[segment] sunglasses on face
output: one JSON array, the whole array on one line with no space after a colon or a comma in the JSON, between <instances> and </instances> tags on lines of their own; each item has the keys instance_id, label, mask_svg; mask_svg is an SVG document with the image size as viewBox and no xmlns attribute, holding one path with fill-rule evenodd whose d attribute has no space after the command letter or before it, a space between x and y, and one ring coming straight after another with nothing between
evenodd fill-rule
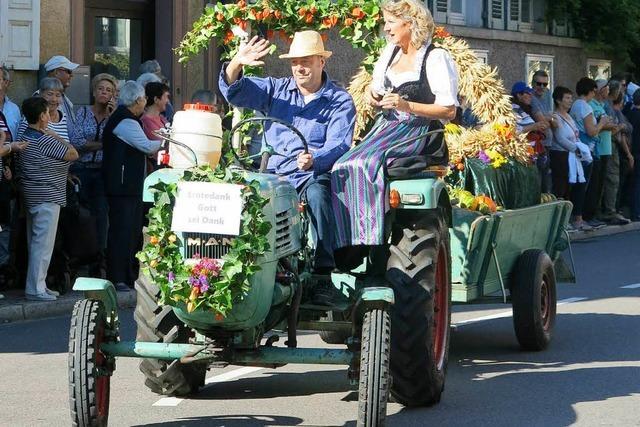
<instances>
[{"instance_id":1,"label":"sunglasses on face","mask_svg":"<svg viewBox=\"0 0 640 427\"><path fill-rule=\"evenodd\" d=\"M548 82L542 82L536 81L535 84L537 86L547 87L548 86Z\"/></svg>"},{"instance_id":2,"label":"sunglasses on face","mask_svg":"<svg viewBox=\"0 0 640 427\"><path fill-rule=\"evenodd\" d=\"M67 73L65 74L72 75L73 73L73 71L67 69L61 68L58 70Z\"/></svg>"}]
</instances>

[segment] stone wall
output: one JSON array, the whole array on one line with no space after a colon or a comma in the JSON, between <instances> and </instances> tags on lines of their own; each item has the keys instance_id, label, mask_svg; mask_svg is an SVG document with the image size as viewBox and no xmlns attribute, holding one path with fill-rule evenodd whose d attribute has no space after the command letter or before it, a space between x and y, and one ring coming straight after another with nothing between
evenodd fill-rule
<instances>
[{"instance_id":1,"label":"stone wall","mask_svg":"<svg viewBox=\"0 0 640 427\"><path fill-rule=\"evenodd\" d=\"M527 44L496 40L490 40L466 38L471 48L488 50L488 63L493 67L497 67L500 77L503 81L508 91L516 81L525 80L526 54L552 55L554 59L554 74L553 79L555 86L565 86L573 90L578 79L586 75L587 57L582 48L562 47L538 44Z\"/></svg>"}]
</instances>

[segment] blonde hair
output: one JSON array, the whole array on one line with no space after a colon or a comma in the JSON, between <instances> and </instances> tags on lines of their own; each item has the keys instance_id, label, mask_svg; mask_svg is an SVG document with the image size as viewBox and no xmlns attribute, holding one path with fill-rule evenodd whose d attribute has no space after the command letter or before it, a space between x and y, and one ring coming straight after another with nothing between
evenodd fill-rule
<instances>
[{"instance_id":1,"label":"blonde hair","mask_svg":"<svg viewBox=\"0 0 640 427\"><path fill-rule=\"evenodd\" d=\"M96 88L100 82L105 81L110 82L113 86L114 92L117 90L118 86L116 78L110 74L106 73L100 73L93 77L91 84L92 92L96 90Z\"/></svg>"},{"instance_id":2,"label":"blonde hair","mask_svg":"<svg viewBox=\"0 0 640 427\"><path fill-rule=\"evenodd\" d=\"M416 0L385 0L382 6L382 10L387 12L403 21L411 24L411 42L415 48L419 48L431 40L435 29L435 24L432 16L429 10L425 7L423 3Z\"/></svg>"}]
</instances>

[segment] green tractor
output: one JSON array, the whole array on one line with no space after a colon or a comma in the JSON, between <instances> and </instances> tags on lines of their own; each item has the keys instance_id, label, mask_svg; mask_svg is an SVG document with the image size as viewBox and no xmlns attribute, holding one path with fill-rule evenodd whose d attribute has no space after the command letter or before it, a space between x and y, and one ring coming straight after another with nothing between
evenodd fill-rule
<instances>
[{"instance_id":1,"label":"green tractor","mask_svg":"<svg viewBox=\"0 0 640 427\"><path fill-rule=\"evenodd\" d=\"M136 342L120 341L116 294L112 283L102 279L79 278L73 288L86 294L74 307L70 333L69 358L70 401L73 426L104 426L108 422L110 381L117 357L139 357L146 384L153 392L164 395L186 396L197 392L205 383L207 368L234 365L277 367L290 363L345 365L352 384L358 387L359 406L357 417L358 426L384 426L389 393L405 406L423 406L438 402L444 389L450 334L451 269L449 239L451 208L444 183L436 174L426 171L407 179L389 181L388 186L394 202L385 219L389 244L371 249L362 254L362 264L355 269L320 278L309 273L312 252L306 215L300 208L296 190L284 178L264 173L265 161L273 151L267 144L261 153L262 163L258 171L247 171L247 180L259 182L261 194L269 200L262 211L272 226L269 235L269 250L257 261L261 268L251 279L250 290L223 319L205 310L187 311L183 305L160 305L160 289L148 276L141 274L136 284L137 302L134 318L137 324ZM197 233L176 233L182 244L183 257L187 261L197 253L210 258L220 258L227 252L230 237ZM308 300L306 291L319 281L328 279L348 296L348 301L325 306L312 305ZM298 330L315 330L326 342L343 344L344 348L298 348L296 336ZM178 182L185 170L161 169L148 177L145 183L145 201L153 201L149 188L159 181ZM300 137L306 150L306 142L300 133L290 125L273 118L251 118L237 124L232 133L249 121L272 120L288 127ZM280 338L276 331L286 331L287 339L284 346L273 345Z\"/></svg>"}]
</instances>

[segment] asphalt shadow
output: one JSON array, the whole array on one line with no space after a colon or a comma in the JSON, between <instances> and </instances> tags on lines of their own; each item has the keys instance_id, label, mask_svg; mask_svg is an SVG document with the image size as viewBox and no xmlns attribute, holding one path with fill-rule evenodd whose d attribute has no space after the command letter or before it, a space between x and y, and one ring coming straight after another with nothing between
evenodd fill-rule
<instances>
[{"instance_id":1,"label":"asphalt shadow","mask_svg":"<svg viewBox=\"0 0 640 427\"><path fill-rule=\"evenodd\" d=\"M457 330L452 339L446 390L440 403L431 407L414 409L406 408L388 417L388 426L439 425L510 426L573 425L577 420L575 404L586 402L598 402L640 393L640 316L588 313L584 314L558 314L558 321L561 326L547 350L540 352L526 352L519 350L511 329L511 322L482 322L485 332L479 333L478 328L465 327Z\"/></svg>"}]
</instances>

